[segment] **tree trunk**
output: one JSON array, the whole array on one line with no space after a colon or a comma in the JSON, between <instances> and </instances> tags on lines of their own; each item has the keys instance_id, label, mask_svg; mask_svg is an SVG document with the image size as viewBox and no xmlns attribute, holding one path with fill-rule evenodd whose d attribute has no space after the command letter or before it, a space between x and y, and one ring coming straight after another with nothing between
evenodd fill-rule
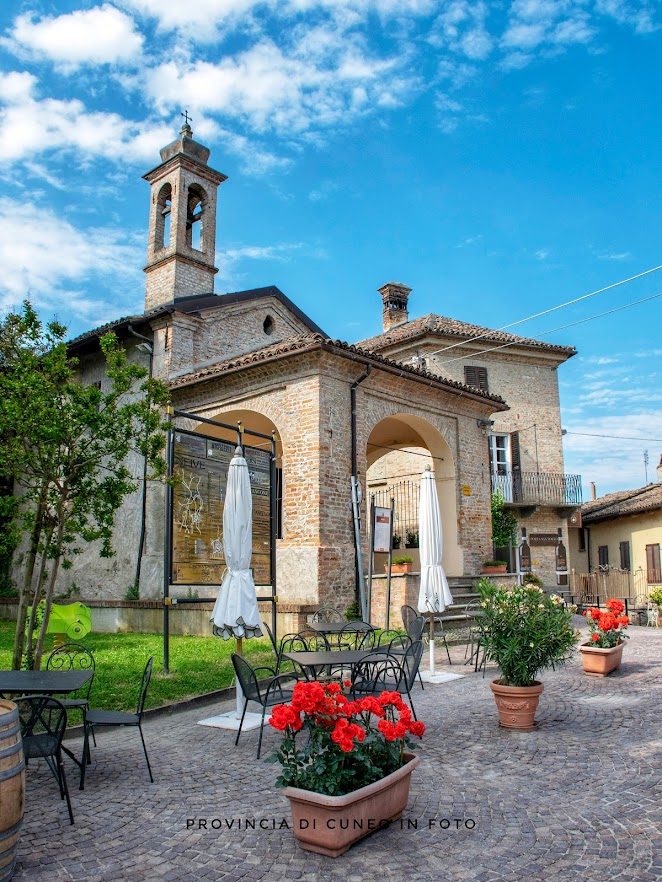
<instances>
[{"instance_id":1,"label":"tree trunk","mask_svg":"<svg viewBox=\"0 0 662 882\"><path fill-rule=\"evenodd\" d=\"M45 505L41 502L37 511L30 541L30 545L27 557L23 583L19 596L19 600L12 663L12 670L20 670L25 644L25 621L31 592L34 569L43 523Z\"/></svg>"},{"instance_id":2,"label":"tree trunk","mask_svg":"<svg viewBox=\"0 0 662 882\"><path fill-rule=\"evenodd\" d=\"M48 627L52 604L53 593L59 569L64 537L66 515L64 510L66 502L63 498L58 506L57 519L57 534L52 568L45 594L45 605L43 617L35 651L33 665L34 670L40 670L45 638Z\"/></svg>"}]
</instances>

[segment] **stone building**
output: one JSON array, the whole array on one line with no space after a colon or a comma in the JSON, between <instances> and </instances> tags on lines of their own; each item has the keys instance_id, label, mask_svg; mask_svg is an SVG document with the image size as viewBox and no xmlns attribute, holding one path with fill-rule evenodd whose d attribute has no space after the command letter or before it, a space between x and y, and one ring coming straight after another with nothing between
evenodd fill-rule
<instances>
[{"instance_id":1,"label":"stone building","mask_svg":"<svg viewBox=\"0 0 662 882\"><path fill-rule=\"evenodd\" d=\"M216 190L227 178L208 165L209 150L195 141L187 125L178 139L161 151L161 163L144 177L151 187L145 311L86 333L71 342L71 352L79 356L84 380L100 377L99 336L110 329L121 337L130 355L170 385L173 406L195 418L177 421L180 427L228 439L224 430L198 422L199 418L214 419L266 434L276 432L278 473L282 499L276 554L279 602L291 607L331 603L342 608L355 598L355 545L349 486L353 474L367 496L366 474L390 474L389 455L415 458L418 474L431 456L442 509L445 569L450 576L476 575L491 552L490 495L503 475L515 475L515 449L519 450L520 481L511 480L504 490L532 529L563 532L566 497L561 489L550 502L529 496L528 474L553 475L557 491L564 481L556 368L575 351L431 316L408 321L406 287L391 283L383 287L384 334L356 345L331 339L275 286L232 293L214 294ZM164 495L162 487L150 485L127 501L117 520L116 558L100 560L91 547L62 578L75 583L84 596L121 598L138 575L141 598L159 598L163 587ZM469 360L452 362L442 350L459 343L452 356L470 356ZM541 550L541 569L554 571ZM365 547L366 516L362 517L362 542ZM501 472L502 459L512 471Z\"/></svg>"},{"instance_id":2,"label":"stone building","mask_svg":"<svg viewBox=\"0 0 662 882\"><path fill-rule=\"evenodd\" d=\"M649 591L662 585L661 551L662 543L662 457L657 470L658 481L633 490L615 492L586 502L581 509L581 529L573 530L569 550L569 560L573 578L573 588L579 596L580 590L593 594L604 593L600 588L606 589L609 582L618 585L618 591L611 592L611 596L635 597L647 595ZM590 584L594 590L587 590Z\"/></svg>"}]
</instances>

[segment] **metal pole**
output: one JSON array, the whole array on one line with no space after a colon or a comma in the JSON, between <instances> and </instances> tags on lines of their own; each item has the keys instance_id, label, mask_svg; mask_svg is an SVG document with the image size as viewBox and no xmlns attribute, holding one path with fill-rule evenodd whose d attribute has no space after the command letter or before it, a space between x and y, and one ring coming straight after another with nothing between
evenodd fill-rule
<instances>
[{"instance_id":1,"label":"metal pole","mask_svg":"<svg viewBox=\"0 0 662 882\"><path fill-rule=\"evenodd\" d=\"M367 621L368 614L367 610L363 572L362 552L361 543L359 514L358 491L358 482L356 476L352 474L351 479L351 488L354 528L356 553L356 567L357 587L359 599L361 607L361 615L363 620Z\"/></svg>"},{"instance_id":2,"label":"metal pole","mask_svg":"<svg viewBox=\"0 0 662 882\"><path fill-rule=\"evenodd\" d=\"M270 470L271 493L270 496L271 518L271 536L270 561L272 592L273 600L271 605L272 627L274 638L277 642L277 605L278 601L277 590L276 557L276 545L278 529L278 515L276 453L276 434L274 430L272 433L272 452Z\"/></svg>"},{"instance_id":3,"label":"metal pole","mask_svg":"<svg viewBox=\"0 0 662 882\"><path fill-rule=\"evenodd\" d=\"M429 616L430 637L429 640L429 667L430 675L434 677L435 671L435 656L434 629L434 613L430 611Z\"/></svg>"},{"instance_id":4,"label":"metal pole","mask_svg":"<svg viewBox=\"0 0 662 882\"><path fill-rule=\"evenodd\" d=\"M392 496L391 501L391 539L389 543L387 570L386 601L385 618L385 628L387 631L390 627L390 613L391 591L391 574L392 552L392 540L394 516L394 499Z\"/></svg>"},{"instance_id":5,"label":"metal pole","mask_svg":"<svg viewBox=\"0 0 662 882\"><path fill-rule=\"evenodd\" d=\"M369 548L368 571L367 594L367 605L368 617L367 621L370 622L372 615L371 605L372 597L372 585L374 557L375 513L374 493L371 497L370 510L370 531Z\"/></svg>"},{"instance_id":6,"label":"metal pole","mask_svg":"<svg viewBox=\"0 0 662 882\"><path fill-rule=\"evenodd\" d=\"M163 651L164 673L169 673L169 616L171 600L169 594L172 571L172 522L173 490L172 485L169 481L166 485L165 496L164 552L163 569L163 594L164 598L163 629ZM166 450L167 474L168 478L172 478L174 471L174 444L172 424L172 419L174 412L172 406L167 407L167 420L169 424L166 439Z\"/></svg>"}]
</instances>

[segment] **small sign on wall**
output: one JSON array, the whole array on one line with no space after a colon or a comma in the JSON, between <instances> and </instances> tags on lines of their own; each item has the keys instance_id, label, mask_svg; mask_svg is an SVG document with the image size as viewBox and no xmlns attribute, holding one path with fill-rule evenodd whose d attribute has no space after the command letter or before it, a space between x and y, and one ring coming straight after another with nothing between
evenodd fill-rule
<instances>
[{"instance_id":1,"label":"small sign on wall","mask_svg":"<svg viewBox=\"0 0 662 882\"><path fill-rule=\"evenodd\" d=\"M582 528L582 513L580 508L569 516L567 520L568 524L568 527L575 528Z\"/></svg>"},{"instance_id":2,"label":"small sign on wall","mask_svg":"<svg viewBox=\"0 0 662 882\"><path fill-rule=\"evenodd\" d=\"M471 496L471 489L470 485L465 484L463 485L462 486L462 492L464 496Z\"/></svg>"},{"instance_id":3,"label":"small sign on wall","mask_svg":"<svg viewBox=\"0 0 662 882\"><path fill-rule=\"evenodd\" d=\"M529 542L531 546L556 546L559 541L559 537L557 533L529 533Z\"/></svg>"},{"instance_id":4,"label":"small sign on wall","mask_svg":"<svg viewBox=\"0 0 662 882\"><path fill-rule=\"evenodd\" d=\"M375 507L374 536L374 551L389 553L391 546L391 517L392 513L390 508Z\"/></svg>"}]
</instances>

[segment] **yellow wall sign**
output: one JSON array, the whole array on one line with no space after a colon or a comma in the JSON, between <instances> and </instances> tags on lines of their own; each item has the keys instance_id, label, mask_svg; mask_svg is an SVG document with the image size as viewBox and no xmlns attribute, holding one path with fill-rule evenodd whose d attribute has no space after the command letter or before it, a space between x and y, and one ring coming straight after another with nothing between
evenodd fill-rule
<instances>
[{"instance_id":1,"label":"yellow wall sign","mask_svg":"<svg viewBox=\"0 0 662 882\"><path fill-rule=\"evenodd\" d=\"M470 496L471 494L471 489L470 485L462 485L462 492L464 496Z\"/></svg>"}]
</instances>

